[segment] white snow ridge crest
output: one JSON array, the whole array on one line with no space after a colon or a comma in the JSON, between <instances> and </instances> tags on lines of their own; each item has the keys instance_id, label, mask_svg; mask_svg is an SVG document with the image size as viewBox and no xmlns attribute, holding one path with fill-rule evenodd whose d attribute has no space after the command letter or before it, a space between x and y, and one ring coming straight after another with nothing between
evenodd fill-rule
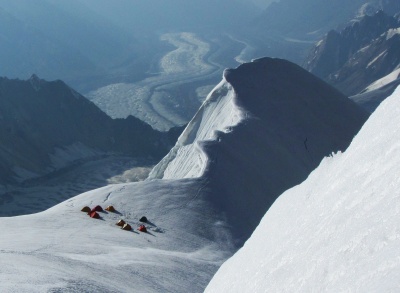
<instances>
[{"instance_id":1,"label":"white snow ridge crest","mask_svg":"<svg viewBox=\"0 0 400 293\"><path fill-rule=\"evenodd\" d=\"M243 111L235 104L235 92L231 86L224 78L211 92L189 124L178 139L177 143L167 156L153 169L149 176L149 179L161 178L166 179L197 178L202 176L207 166L208 158L201 146L206 141L214 141L218 140L218 132L227 133L243 119L244 115Z\"/></svg>"},{"instance_id":2,"label":"white snow ridge crest","mask_svg":"<svg viewBox=\"0 0 400 293\"><path fill-rule=\"evenodd\" d=\"M399 288L400 262L400 228L399 219L400 203L399 199L400 181L399 177L400 147L400 86L395 92L379 106L357 135L350 146L344 153L324 160L316 170L301 184L287 191L279 197L266 214L253 234L243 247L234 256L224 263L208 286L205 292L397 292Z\"/></svg>"}]
</instances>

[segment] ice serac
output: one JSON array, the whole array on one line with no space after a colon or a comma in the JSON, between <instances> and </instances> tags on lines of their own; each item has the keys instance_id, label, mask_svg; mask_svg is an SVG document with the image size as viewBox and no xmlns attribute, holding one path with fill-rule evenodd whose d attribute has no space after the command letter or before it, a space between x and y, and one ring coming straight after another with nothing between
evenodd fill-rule
<instances>
[{"instance_id":1,"label":"ice serac","mask_svg":"<svg viewBox=\"0 0 400 293\"><path fill-rule=\"evenodd\" d=\"M367 113L330 86L293 63L281 59L263 58L244 64L235 69L224 70L224 79L214 90L184 132L171 152L153 171L151 178L175 179L179 178L198 177L205 181L205 190L209 190L208 194L210 202L225 214L235 237L241 243L248 238L268 208L282 192L303 181L314 168L318 166L322 158L335 151L346 149L354 136L368 117Z\"/></svg>"},{"instance_id":2,"label":"ice serac","mask_svg":"<svg viewBox=\"0 0 400 293\"><path fill-rule=\"evenodd\" d=\"M399 147L400 133L398 126L400 122L400 87L379 106L357 135L346 152L325 159L306 181L281 195L264 217L262 221L244 247L222 266L209 285L206 292L395 292L399 289L400 259L399 214L400 208L399 195L400 181L398 176L400 157Z\"/></svg>"}]
</instances>

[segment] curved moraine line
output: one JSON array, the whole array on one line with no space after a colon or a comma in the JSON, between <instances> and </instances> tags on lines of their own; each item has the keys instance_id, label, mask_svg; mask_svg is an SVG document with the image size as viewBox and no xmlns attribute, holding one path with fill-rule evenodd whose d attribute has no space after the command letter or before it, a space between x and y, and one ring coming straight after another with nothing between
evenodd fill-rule
<instances>
[{"instance_id":1,"label":"curved moraine line","mask_svg":"<svg viewBox=\"0 0 400 293\"><path fill-rule=\"evenodd\" d=\"M160 39L169 43L176 48L168 53L161 59L159 64L160 74L156 76L150 77L134 84L119 83L106 86L90 92L85 95L109 115L114 118L122 118L131 115L135 116L151 125L155 128L161 130L165 130L177 125L181 125L187 122L179 112L179 104L170 93L171 89L183 84L199 80L204 80L222 73L223 67L215 62L208 61L208 57L213 53L210 45L193 33L182 32L180 33L169 33L162 35ZM159 101L168 100L169 107Z\"/></svg>"}]
</instances>

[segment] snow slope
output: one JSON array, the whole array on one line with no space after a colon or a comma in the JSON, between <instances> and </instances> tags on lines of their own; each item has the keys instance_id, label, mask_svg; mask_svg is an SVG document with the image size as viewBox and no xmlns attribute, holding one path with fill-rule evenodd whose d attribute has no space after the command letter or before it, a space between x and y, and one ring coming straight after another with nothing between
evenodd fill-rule
<instances>
[{"instance_id":1,"label":"snow slope","mask_svg":"<svg viewBox=\"0 0 400 293\"><path fill-rule=\"evenodd\" d=\"M0 289L7 292L198 292L203 290L220 265L239 248L250 235L270 205L281 192L305 179L313 168L318 165L323 156L339 149L345 149L368 115L335 90L296 65L283 60L266 58L225 71L223 80L212 92L179 139L177 146L154 170L152 180L129 184L113 185L79 195L43 212L27 216L0 218L1 241L0 252ZM85 205L92 207L97 204L115 206L119 214L101 213L102 220L91 219L79 210ZM150 220L147 233L121 231L115 224L121 217L136 229L140 223L138 219L144 215Z\"/></svg>"},{"instance_id":2,"label":"snow slope","mask_svg":"<svg viewBox=\"0 0 400 293\"><path fill-rule=\"evenodd\" d=\"M400 252L399 195L400 180L398 176L400 156L399 147L400 132L398 126L400 122L400 87L392 95L384 101L372 115L355 138L347 151L324 159L320 165L305 182L285 192L268 211L251 237L237 253L223 265L208 286L205 292L395 292L399 291L400 260L398 256Z\"/></svg>"},{"instance_id":3,"label":"snow slope","mask_svg":"<svg viewBox=\"0 0 400 293\"><path fill-rule=\"evenodd\" d=\"M322 158L333 151L344 150L367 118L367 114L341 94L300 67L282 59L263 58L224 72L224 81L214 89L181 136L173 149L153 170L150 177L168 179L198 177L204 172L203 176L207 181L207 186L211 188L210 200L224 212L235 236L241 243L248 238L268 208L283 191L303 181L314 168L318 166Z\"/></svg>"},{"instance_id":4,"label":"snow slope","mask_svg":"<svg viewBox=\"0 0 400 293\"><path fill-rule=\"evenodd\" d=\"M382 101L392 94L397 87L400 83L400 69L397 69L392 72L386 76L374 82L359 94L349 97L349 98L369 111L372 112L377 108Z\"/></svg>"},{"instance_id":5,"label":"snow slope","mask_svg":"<svg viewBox=\"0 0 400 293\"><path fill-rule=\"evenodd\" d=\"M2 292L176 292L201 291L221 263L231 252L229 245L229 237L224 238L224 229L220 226L215 212L200 199L188 201L186 194L194 194L197 190L197 184L186 181L153 181L135 184L111 186L83 194L41 213L28 216L1 218L0 280ZM121 214L101 213L102 220L92 219L79 210L86 205L92 206L113 204ZM121 230L115 225L118 219L123 218L136 229L140 223L139 218L145 214L152 224L147 224L149 233L130 232Z\"/></svg>"}]
</instances>

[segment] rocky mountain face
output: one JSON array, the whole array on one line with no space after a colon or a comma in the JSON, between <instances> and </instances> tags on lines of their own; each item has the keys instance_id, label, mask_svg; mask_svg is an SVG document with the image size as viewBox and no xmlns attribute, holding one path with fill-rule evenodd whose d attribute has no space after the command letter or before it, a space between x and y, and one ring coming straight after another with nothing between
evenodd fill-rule
<instances>
[{"instance_id":1,"label":"rocky mountain face","mask_svg":"<svg viewBox=\"0 0 400 293\"><path fill-rule=\"evenodd\" d=\"M319 0L281 0L270 5L250 24L244 28L247 37L258 49L257 54L264 55L287 59L301 65L307 57L309 51L312 47L314 43L321 39L327 32L333 29L341 30L349 21L358 19L364 16L374 14L377 10L382 10L391 15L395 12L400 3L396 0L352 0L354 1L340 0L325 1Z\"/></svg>"},{"instance_id":2,"label":"rocky mountain face","mask_svg":"<svg viewBox=\"0 0 400 293\"><path fill-rule=\"evenodd\" d=\"M390 73L398 67L400 63L400 23L397 16L390 16L382 11L380 11L371 16L365 16L359 20L352 23L340 32L332 30L313 48L307 61L304 66L308 70L312 73L324 79L347 95L353 95L361 91L374 81L381 78Z\"/></svg>"},{"instance_id":3,"label":"rocky mountain face","mask_svg":"<svg viewBox=\"0 0 400 293\"><path fill-rule=\"evenodd\" d=\"M168 133L162 133L154 130L147 124L131 116L125 119L112 119L99 109L92 103L61 81L47 82L33 75L29 80L25 81L0 78L0 178L0 183L14 182L18 176L23 178L42 175L54 169L70 163L76 159L80 159L109 152L113 152L131 156L160 158L168 151L179 135L175 128Z\"/></svg>"}]
</instances>

